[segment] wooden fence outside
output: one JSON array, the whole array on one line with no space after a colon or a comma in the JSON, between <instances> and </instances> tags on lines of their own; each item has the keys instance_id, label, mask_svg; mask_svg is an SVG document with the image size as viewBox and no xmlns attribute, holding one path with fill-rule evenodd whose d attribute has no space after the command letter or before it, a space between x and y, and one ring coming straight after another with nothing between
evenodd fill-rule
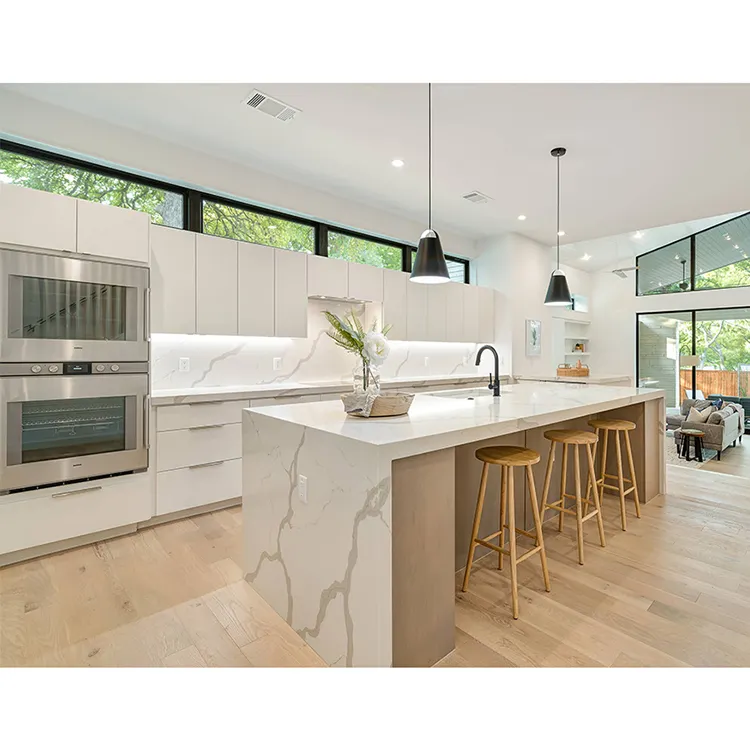
<instances>
[{"instance_id":1,"label":"wooden fence outside","mask_svg":"<svg viewBox=\"0 0 750 750\"><path fill-rule=\"evenodd\" d=\"M750 396L750 373L744 372L739 372L732 370L712 370L696 369L696 388L701 391L707 397L711 394L730 396ZM690 369L682 369L680 373L681 394L684 398L685 392L692 388L692 377Z\"/></svg>"}]
</instances>

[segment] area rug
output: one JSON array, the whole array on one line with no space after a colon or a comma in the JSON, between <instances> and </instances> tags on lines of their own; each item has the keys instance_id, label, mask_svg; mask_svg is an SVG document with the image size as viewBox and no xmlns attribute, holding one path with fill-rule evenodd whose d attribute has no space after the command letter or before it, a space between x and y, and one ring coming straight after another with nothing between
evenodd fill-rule
<instances>
[{"instance_id":1,"label":"area rug","mask_svg":"<svg viewBox=\"0 0 750 750\"><path fill-rule=\"evenodd\" d=\"M709 461L716 459L717 454L717 450L709 449L704 447L702 451L703 457L703 463L691 459L689 462L684 459L679 457L677 446L675 442L673 431L667 431L665 438L665 454L666 462L670 464L699 469L703 468ZM694 451L691 440L690 456L694 456Z\"/></svg>"}]
</instances>

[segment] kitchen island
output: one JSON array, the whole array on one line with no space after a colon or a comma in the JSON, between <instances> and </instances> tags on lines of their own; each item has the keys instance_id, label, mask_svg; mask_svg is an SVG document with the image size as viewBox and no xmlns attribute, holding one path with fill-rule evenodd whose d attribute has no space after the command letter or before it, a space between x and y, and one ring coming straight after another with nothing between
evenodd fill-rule
<instances>
[{"instance_id":1,"label":"kitchen island","mask_svg":"<svg viewBox=\"0 0 750 750\"><path fill-rule=\"evenodd\" d=\"M329 664L340 666L430 666L453 650L455 573L464 567L482 465L474 458L475 449L490 444L522 445L539 451L544 459L533 468L537 487L541 491L548 447L542 433L551 427L587 429L587 420L598 415L635 421L632 443L641 503L664 492L665 472L664 450L665 394L661 390L555 383L521 383L502 387L499 399L480 391L416 396L408 416L375 420L346 416L339 401L245 409L243 416L243 506L245 578ZM491 471L480 536L497 529L500 471ZM517 524L531 527L524 482L517 482L515 499ZM556 464L551 487L559 487L559 460Z\"/></svg>"}]
</instances>

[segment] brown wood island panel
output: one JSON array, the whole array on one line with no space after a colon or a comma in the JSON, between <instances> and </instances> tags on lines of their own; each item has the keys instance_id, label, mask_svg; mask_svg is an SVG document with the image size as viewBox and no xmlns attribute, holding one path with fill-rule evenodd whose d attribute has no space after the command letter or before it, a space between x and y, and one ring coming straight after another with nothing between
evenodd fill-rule
<instances>
[{"instance_id":1,"label":"brown wood island panel","mask_svg":"<svg viewBox=\"0 0 750 750\"><path fill-rule=\"evenodd\" d=\"M392 666L426 667L434 664L453 650L455 641L454 574L454 520L455 450L451 448L397 460L392 463Z\"/></svg>"}]
</instances>

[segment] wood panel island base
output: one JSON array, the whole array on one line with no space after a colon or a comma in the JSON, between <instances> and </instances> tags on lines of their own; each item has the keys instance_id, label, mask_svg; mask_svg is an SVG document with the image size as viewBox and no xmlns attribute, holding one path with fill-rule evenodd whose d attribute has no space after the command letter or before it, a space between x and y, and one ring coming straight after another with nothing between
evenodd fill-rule
<instances>
[{"instance_id":1,"label":"wood panel island base","mask_svg":"<svg viewBox=\"0 0 750 750\"><path fill-rule=\"evenodd\" d=\"M541 495L548 447L542 433L549 428L588 429L587 420L597 416L627 419L637 423L631 438L641 503L665 492L664 440L665 402L662 390L554 383L523 383L503 387L500 398L417 395L407 416L381 420L348 418L337 401L246 409L243 416L243 512L246 579L330 666L431 666L453 650L455 573L465 566L482 466L473 455L480 446L498 444L526 446L540 452L543 460L533 468L537 491ZM497 531L499 512L499 470L490 472L480 537ZM514 496L517 525L529 529L534 524L526 500L527 486L518 480ZM585 544L599 544L595 526L585 525ZM560 460L556 461L551 487L560 487ZM571 460L569 486L573 487Z\"/></svg>"}]
</instances>

